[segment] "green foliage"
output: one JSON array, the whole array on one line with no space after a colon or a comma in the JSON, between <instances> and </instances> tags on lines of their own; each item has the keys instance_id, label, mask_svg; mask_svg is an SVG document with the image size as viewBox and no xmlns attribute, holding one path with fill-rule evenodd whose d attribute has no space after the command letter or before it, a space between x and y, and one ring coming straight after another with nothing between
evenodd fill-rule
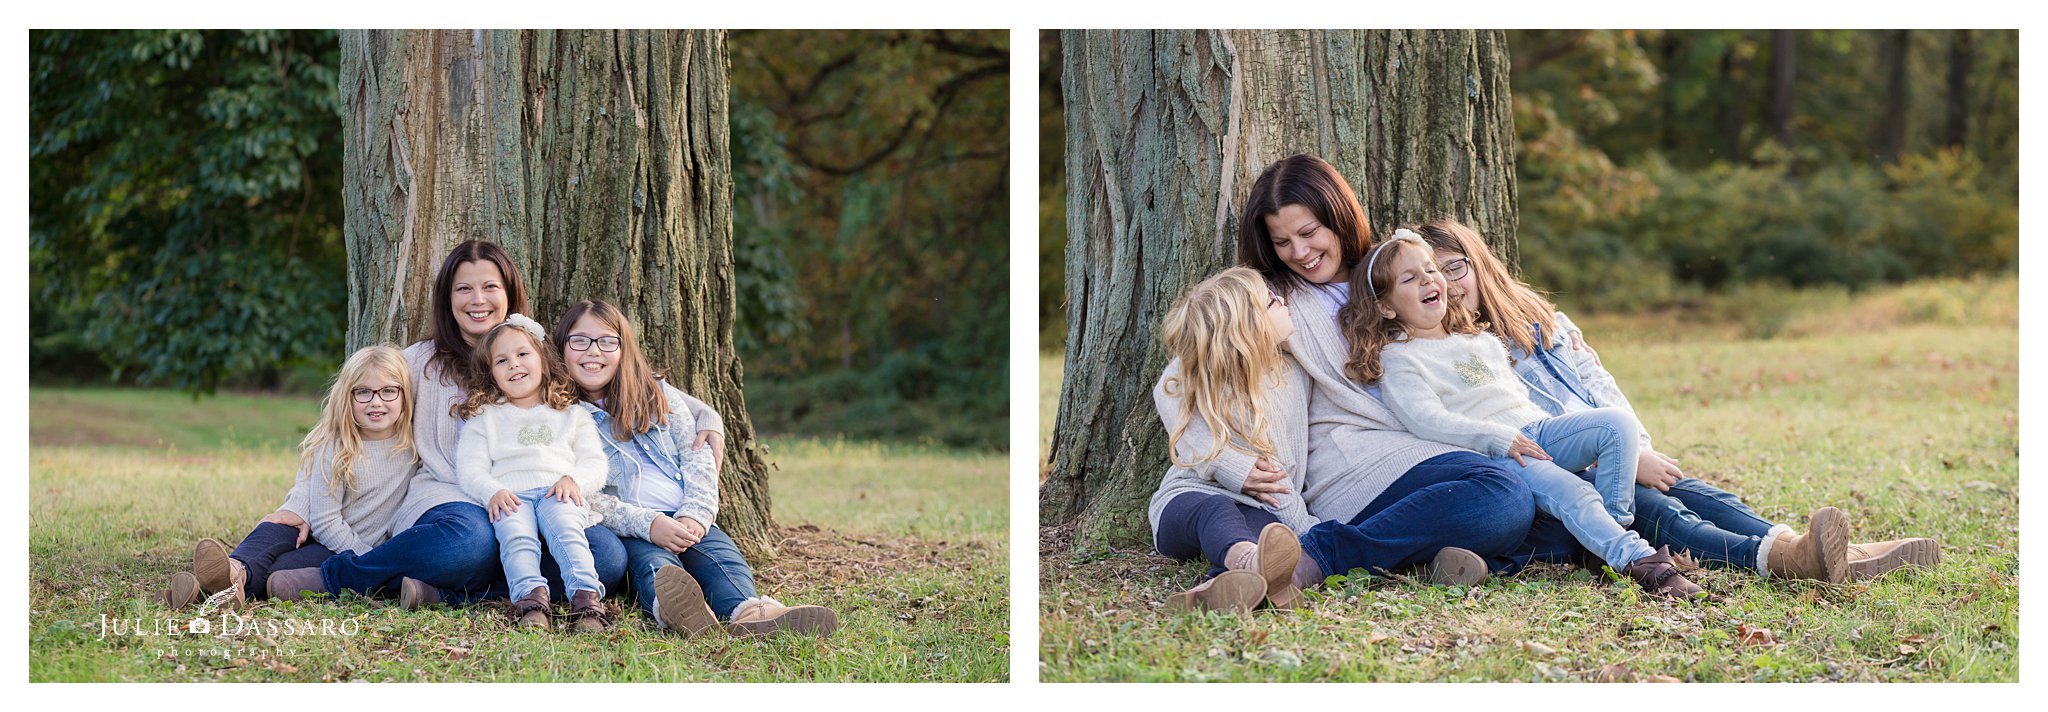
<instances>
[{"instance_id":1,"label":"green foliage","mask_svg":"<svg viewBox=\"0 0 2048 712\"><path fill-rule=\"evenodd\" d=\"M31 33L31 283L32 364L96 356L119 378L207 393L229 380L262 381L297 363L337 361L343 330L345 253L340 234L340 125L335 84L339 47L333 31L39 31Z\"/></svg>"},{"instance_id":2,"label":"green foliage","mask_svg":"<svg viewBox=\"0 0 2048 712\"><path fill-rule=\"evenodd\" d=\"M1006 442L1008 270L1008 52L1006 31L745 31L732 34L735 234L741 312L735 335L748 368L749 410L765 432L826 432L995 448Z\"/></svg>"}]
</instances>

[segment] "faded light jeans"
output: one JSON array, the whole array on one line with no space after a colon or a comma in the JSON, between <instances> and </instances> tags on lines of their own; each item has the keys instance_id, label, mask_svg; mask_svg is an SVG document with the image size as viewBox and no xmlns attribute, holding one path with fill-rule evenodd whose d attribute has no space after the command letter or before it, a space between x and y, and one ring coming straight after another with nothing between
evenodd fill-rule
<instances>
[{"instance_id":1,"label":"faded light jeans","mask_svg":"<svg viewBox=\"0 0 2048 712\"><path fill-rule=\"evenodd\" d=\"M541 537L545 536L549 550L560 565L563 582L569 593L585 590L593 591L601 598L604 592L585 533L588 510L586 506L561 502L547 495L549 487L538 487L514 494L522 505L498 520L494 525L501 561L512 598L521 598L534 589L548 585L541 571Z\"/></svg>"},{"instance_id":2,"label":"faded light jeans","mask_svg":"<svg viewBox=\"0 0 2048 712\"><path fill-rule=\"evenodd\" d=\"M1636 459L1639 453L1641 425L1630 412L1617 408L1600 408L1534 421L1521 430L1551 455L1551 461L1526 456L1527 465L1518 464L1513 457L1495 458L1495 462L1520 475L1529 486L1538 510L1559 520L1584 547L1617 569L1655 552L1641 535L1624 527L1634 521ZM1581 479L1574 471L1583 470L1598 461L1594 482Z\"/></svg>"}]
</instances>

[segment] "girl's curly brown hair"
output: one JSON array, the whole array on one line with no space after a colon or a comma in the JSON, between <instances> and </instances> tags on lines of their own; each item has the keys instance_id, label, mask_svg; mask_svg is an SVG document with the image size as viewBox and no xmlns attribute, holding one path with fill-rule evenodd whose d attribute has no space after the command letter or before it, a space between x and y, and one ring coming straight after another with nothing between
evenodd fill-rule
<instances>
[{"instance_id":1,"label":"girl's curly brown hair","mask_svg":"<svg viewBox=\"0 0 2048 712\"><path fill-rule=\"evenodd\" d=\"M1376 262L1370 259L1359 262L1350 275L1350 290L1346 304L1339 310L1339 326L1350 347L1344 373L1352 380L1367 385L1377 383L1384 374L1379 354L1388 344L1405 341L1409 338L1398 320L1381 314L1378 295L1390 288L1394 277L1393 258L1402 250L1414 250L1434 266L1434 255L1419 238L1402 236L1393 240ZM1451 334L1475 334L1483 332L1489 327L1451 295L1447 286L1444 293L1446 308L1444 327Z\"/></svg>"},{"instance_id":2,"label":"girl's curly brown hair","mask_svg":"<svg viewBox=\"0 0 2048 712\"><path fill-rule=\"evenodd\" d=\"M479 384L470 391L468 398L452 407L451 414L456 418L466 420L475 416L484 406L505 402L505 396L492 374L489 361L496 341L511 334L528 340L542 362L540 392L546 405L557 410L563 410L573 406L579 400L576 389L559 355L549 349L542 339L534 337L530 332L508 321L493 328L477 340L473 353L473 366L479 377Z\"/></svg>"}]
</instances>

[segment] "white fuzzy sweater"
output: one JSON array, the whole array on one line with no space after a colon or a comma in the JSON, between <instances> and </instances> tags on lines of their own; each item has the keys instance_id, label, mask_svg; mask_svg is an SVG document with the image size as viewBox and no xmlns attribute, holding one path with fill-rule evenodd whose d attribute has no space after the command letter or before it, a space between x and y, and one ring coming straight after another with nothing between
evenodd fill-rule
<instances>
[{"instance_id":1,"label":"white fuzzy sweater","mask_svg":"<svg viewBox=\"0 0 2048 712\"><path fill-rule=\"evenodd\" d=\"M1500 457L1504 455L1523 427L1548 415L1530 402L1526 387L1510 366L1506 350L1498 337L1491 334L1453 334L1444 338L1407 340L1386 345L1380 356L1383 373L1381 384L1383 400L1410 432L1420 437Z\"/></svg>"},{"instance_id":2,"label":"white fuzzy sweater","mask_svg":"<svg viewBox=\"0 0 2048 712\"><path fill-rule=\"evenodd\" d=\"M487 406L463 425L455 458L457 477L464 493L479 503L485 503L501 489L519 492L539 487L550 487L565 475L573 478L586 498L604 486L610 465L591 416L578 406L559 411L544 404L526 408L500 403Z\"/></svg>"}]
</instances>

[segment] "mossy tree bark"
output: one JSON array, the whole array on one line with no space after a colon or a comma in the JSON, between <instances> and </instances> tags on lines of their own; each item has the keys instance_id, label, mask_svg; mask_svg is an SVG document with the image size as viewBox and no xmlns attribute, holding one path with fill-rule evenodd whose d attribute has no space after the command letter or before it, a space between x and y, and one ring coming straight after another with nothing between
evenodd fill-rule
<instances>
[{"instance_id":1,"label":"mossy tree bark","mask_svg":"<svg viewBox=\"0 0 2048 712\"><path fill-rule=\"evenodd\" d=\"M741 396L742 366L733 349L732 183L727 113L729 67L723 31L359 31L344 31L340 88L344 109L345 233L349 255L349 348L384 341L402 345L431 336L431 283L439 261L456 243L477 237L503 245L523 273L535 318L548 326L572 302L590 297L612 301L634 321L647 355L677 386L708 403L724 416L727 439L718 523L753 557L772 554L767 470Z\"/></svg>"},{"instance_id":2,"label":"mossy tree bark","mask_svg":"<svg viewBox=\"0 0 2048 712\"><path fill-rule=\"evenodd\" d=\"M1330 161L1356 189L1376 232L1439 217L1455 217L1475 227L1513 265L1516 205L1506 37L1498 31L1255 31L1066 31L1062 38L1062 85L1066 110L1068 336L1061 399L1040 505L1042 525L1074 526L1077 545L1145 546L1150 540L1144 507L1167 463L1164 433L1149 392L1167 359L1156 335L1164 311L1188 286L1232 263L1239 213L1258 172L1280 158L1306 151Z\"/></svg>"}]
</instances>

